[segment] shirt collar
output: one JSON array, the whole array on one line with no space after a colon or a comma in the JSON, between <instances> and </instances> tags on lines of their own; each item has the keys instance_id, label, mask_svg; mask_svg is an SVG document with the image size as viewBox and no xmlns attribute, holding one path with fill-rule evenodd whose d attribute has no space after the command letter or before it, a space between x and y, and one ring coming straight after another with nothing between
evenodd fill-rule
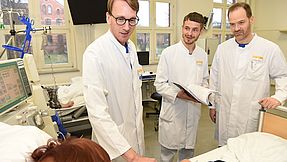
<instances>
[{"instance_id":1,"label":"shirt collar","mask_svg":"<svg viewBox=\"0 0 287 162\"><path fill-rule=\"evenodd\" d=\"M238 47L243 48L248 47L248 45L252 44L256 38L258 36L254 33L251 33L254 35L252 39L249 43L241 44L239 43L234 39L238 46Z\"/></svg>"},{"instance_id":2,"label":"shirt collar","mask_svg":"<svg viewBox=\"0 0 287 162\"><path fill-rule=\"evenodd\" d=\"M122 53L126 53L130 51L129 42L130 40L127 41L125 45L123 45L120 43L119 42L114 36L111 32L110 29L107 33L109 37L112 41L117 47L121 52Z\"/></svg>"},{"instance_id":3,"label":"shirt collar","mask_svg":"<svg viewBox=\"0 0 287 162\"><path fill-rule=\"evenodd\" d=\"M197 50L197 46L195 43L195 47L193 51L192 52L191 54L189 51L183 43L181 39L180 43L184 50L187 54L192 55L194 52L195 54L196 48Z\"/></svg>"}]
</instances>

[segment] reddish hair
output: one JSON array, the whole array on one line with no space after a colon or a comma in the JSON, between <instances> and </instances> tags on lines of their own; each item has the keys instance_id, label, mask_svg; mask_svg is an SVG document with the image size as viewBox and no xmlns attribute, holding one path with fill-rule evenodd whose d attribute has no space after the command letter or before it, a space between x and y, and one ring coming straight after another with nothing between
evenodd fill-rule
<instances>
[{"instance_id":1,"label":"reddish hair","mask_svg":"<svg viewBox=\"0 0 287 162\"><path fill-rule=\"evenodd\" d=\"M37 162L43 162L49 158L54 160L54 162L111 162L110 158L106 151L98 144L89 139L83 138L70 138L62 142L56 141L48 141L48 145L42 146L36 149L32 154L32 158Z\"/></svg>"},{"instance_id":2,"label":"reddish hair","mask_svg":"<svg viewBox=\"0 0 287 162\"><path fill-rule=\"evenodd\" d=\"M135 11L136 11L137 14L139 10L139 4L138 0L121 0L124 1ZM113 14L112 13L113 4L115 0L108 0L107 5L107 11L109 14Z\"/></svg>"},{"instance_id":3,"label":"reddish hair","mask_svg":"<svg viewBox=\"0 0 287 162\"><path fill-rule=\"evenodd\" d=\"M246 3L242 2L240 2L233 4L228 10L228 14L227 14L229 18L230 13L239 8L243 8L246 12L247 17L250 18L252 15L252 11L250 5Z\"/></svg>"}]
</instances>

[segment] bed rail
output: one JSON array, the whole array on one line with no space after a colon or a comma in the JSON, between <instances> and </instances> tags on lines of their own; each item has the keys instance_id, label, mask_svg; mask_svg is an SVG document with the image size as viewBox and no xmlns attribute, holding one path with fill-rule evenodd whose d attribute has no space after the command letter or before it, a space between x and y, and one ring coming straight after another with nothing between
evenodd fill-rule
<instances>
[{"instance_id":1,"label":"bed rail","mask_svg":"<svg viewBox=\"0 0 287 162\"><path fill-rule=\"evenodd\" d=\"M287 107L283 106L279 106L275 109L270 109L266 110L264 109L260 109L260 116L259 120L258 131L263 132L274 134L283 138L287 139Z\"/></svg>"}]
</instances>

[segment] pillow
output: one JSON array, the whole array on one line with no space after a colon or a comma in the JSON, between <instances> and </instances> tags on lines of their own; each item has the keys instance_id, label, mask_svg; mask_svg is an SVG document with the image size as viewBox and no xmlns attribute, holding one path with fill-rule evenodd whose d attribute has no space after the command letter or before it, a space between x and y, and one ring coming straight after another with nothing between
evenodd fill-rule
<instances>
[{"instance_id":1,"label":"pillow","mask_svg":"<svg viewBox=\"0 0 287 162\"><path fill-rule=\"evenodd\" d=\"M249 162L254 162L258 161L263 162L272 162L270 161L279 162L286 162L287 156L287 140L272 134L260 132L252 132L254 133L250 133L244 134L238 137L228 139L227 146L230 152L232 152L238 161Z\"/></svg>"},{"instance_id":2,"label":"pillow","mask_svg":"<svg viewBox=\"0 0 287 162\"><path fill-rule=\"evenodd\" d=\"M40 146L48 144L47 143L48 139L52 138L52 137L43 131L38 128L34 126L30 126L10 125L0 122L0 151L1 155L0 157L0 161L11 162L22 162L29 161L27 162L33 161L31 157L30 156L34 150Z\"/></svg>"}]
</instances>

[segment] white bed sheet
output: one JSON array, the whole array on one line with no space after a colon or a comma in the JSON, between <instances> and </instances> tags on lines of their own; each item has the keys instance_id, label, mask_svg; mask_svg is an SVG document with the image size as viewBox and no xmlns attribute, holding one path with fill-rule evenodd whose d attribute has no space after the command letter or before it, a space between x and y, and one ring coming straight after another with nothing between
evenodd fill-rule
<instances>
[{"instance_id":1,"label":"white bed sheet","mask_svg":"<svg viewBox=\"0 0 287 162\"><path fill-rule=\"evenodd\" d=\"M0 122L0 161L3 162L31 162L33 161L30 156L33 151L38 147L47 144L48 139L52 138L52 137L43 131L34 126L30 126L10 125Z\"/></svg>"},{"instance_id":2,"label":"white bed sheet","mask_svg":"<svg viewBox=\"0 0 287 162\"><path fill-rule=\"evenodd\" d=\"M253 132L255 133L250 133L242 135L238 137L229 139L226 146L224 146L203 154L193 158L189 159L192 162L204 162L220 160L228 162L268 162L287 162L287 140L277 136L268 133L258 132Z\"/></svg>"},{"instance_id":3,"label":"white bed sheet","mask_svg":"<svg viewBox=\"0 0 287 162\"><path fill-rule=\"evenodd\" d=\"M222 160L223 154L228 151L226 144L225 146L215 149L203 154L197 156L188 160L192 161L190 162L207 162L211 161Z\"/></svg>"}]
</instances>

